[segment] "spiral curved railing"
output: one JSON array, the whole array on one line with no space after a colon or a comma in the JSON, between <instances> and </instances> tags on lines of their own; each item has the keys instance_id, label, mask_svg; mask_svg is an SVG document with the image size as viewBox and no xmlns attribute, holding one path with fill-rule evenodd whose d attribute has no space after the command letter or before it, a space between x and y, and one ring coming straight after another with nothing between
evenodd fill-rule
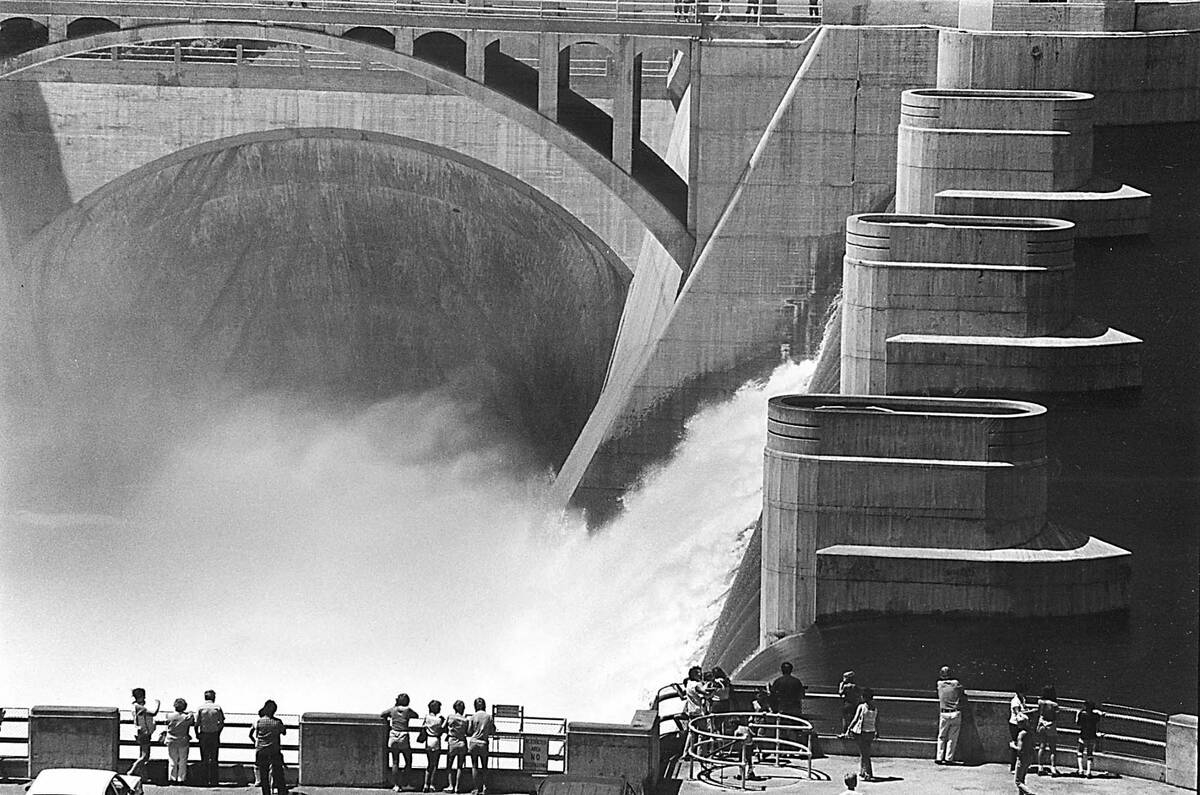
<instances>
[{"instance_id":1,"label":"spiral curved railing","mask_svg":"<svg viewBox=\"0 0 1200 795\"><path fill-rule=\"evenodd\" d=\"M689 778L698 778L712 785L733 788L726 781L725 772L736 768L736 778L740 789L747 789L755 758L764 764L786 765L792 762L803 762L806 777L812 778L812 752L813 725L807 720L782 713L728 712L697 715L688 720L684 755L689 767ZM753 735L748 753L745 748L746 740L733 734L739 724L748 726Z\"/></svg>"}]
</instances>

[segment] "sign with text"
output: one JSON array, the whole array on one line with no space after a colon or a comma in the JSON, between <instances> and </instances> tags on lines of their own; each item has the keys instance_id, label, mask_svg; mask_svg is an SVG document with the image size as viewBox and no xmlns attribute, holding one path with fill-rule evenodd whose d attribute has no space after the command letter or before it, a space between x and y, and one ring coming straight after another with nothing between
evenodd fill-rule
<instances>
[{"instance_id":1,"label":"sign with text","mask_svg":"<svg viewBox=\"0 0 1200 795\"><path fill-rule=\"evenodd\" d=\"M528 735L523 737L522 770L530 772L547 772L548 768L549 742L549 737Z\"/></svg>"}]
</instances>

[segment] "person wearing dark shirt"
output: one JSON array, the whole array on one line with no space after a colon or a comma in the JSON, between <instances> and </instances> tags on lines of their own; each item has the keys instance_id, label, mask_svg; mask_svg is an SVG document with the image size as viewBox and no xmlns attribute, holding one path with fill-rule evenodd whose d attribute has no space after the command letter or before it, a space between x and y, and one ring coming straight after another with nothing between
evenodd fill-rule
<instances>
[{"instance_id":1,"label":"person wearing dark shirt","mask_svg":"<svg viewBox=\"0 0 1200 795\"><path fill-rule=\"evenodd\" d=\"M803 699L807 688L799 679L792 675L793 665L785 660L780 667L781 675L770 683L769 690L775 712L796 718L803 717ZM789 721L781 720L780 739L788 742L779 744L779 750L785 753L796 751L797 733L795 729L788 729Z\"/></svg>"},{"instance_id":2,"label":"person wearing dark shirt","mask_svg":"<svg viewBox=\"0 0 1200 795\"><path fill-rule=\"evenodd\" d=\"M472 765L473 793L477 795L487 795L488 764L490 739L496 730L493 718L486 710L486 701L482 698L476 698L474 702L475 712L468 720L467 731L467 749Z\"/></svg>"},{"instance_id":3,"label":"person wearing dark shirt","mask_svg":"<svg viewBox=\"0 0 1200 795\"><path fill-rule=\"evenodd\" d=\"M1099 736L1097 728L1100 720L1105 714L1097 710L1093 701L1085 701L1083 709L1077 712L1076 721L1079 731L1077 753L1077 759L1078 773L1082 776L1091 777L1093 773L1093 755L1096 750Z\"/></svg>"},{"instance_id":4,"label":"person wearing dark shirt","mask_svg":"<svg viewBox=\"0 0 1200 795\"><path fill-rule=\"evenodd\" d=\"M278 795L287 795L287 789L280 738L287 732L283 722L276 718L277 704L272 700L267 700L259 711L259 719L250 729L249 736L255 747L255 759L262 795L270 795L272 780Z\"/></svg>"},{"instance_id":5,"label":"person wearing dark shirt","mask_svg":"<svg viewBox=\"0 0 1200 795\"><path fill-rule=\"evenodd\" d=\"M419 717L418 713L410 707L410 697L405 693L401 693L396 696L395 705L381 712L381 716L388 721L389 729L387 745L389 751L393 783L393 791L400 792L404 778L412 767L412 759L411 742L409 734L409 721ZM404 763L403 768L400 767L401 758Z\"/></svg>"},{"instance_id":6,"label":"person wearing dark shirt","mask_svg":"<svg viewBox=\"0 0 1200 795\"><path fill-rule=\"evenodd\" d=\"M861 691L855 681L856 673L851 670L843 673L841 682L838 689L839 696L841 700L842 734L846 735L851 722L856 714L858 705L861 701Z\"/></svg>"}]
</instances>

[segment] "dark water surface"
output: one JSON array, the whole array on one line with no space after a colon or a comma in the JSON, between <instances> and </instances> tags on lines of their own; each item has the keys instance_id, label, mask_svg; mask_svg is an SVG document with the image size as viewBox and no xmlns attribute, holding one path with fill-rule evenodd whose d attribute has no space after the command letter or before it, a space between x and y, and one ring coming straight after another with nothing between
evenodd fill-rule
<instances>
[{"instance_id":1,"label":"dark water surface","mask_svg":"<svg viewBox=\"0 0 1200 795\"><path fill-rule=\"evenodd\" d=\"M1050 518L1128 549L1133 553L1129 616L1043 621L996 621L919 618L889 619L813 628L790 654L808 680L836 684L842 669L855 668L861 682L884 688L931 688L940 664L955 665L968 688L1005 689L1022 683L1031 691L1053 682L1061 695L1195 714L1197 707L1198 538L1200 534L1200 366L1200 147L1200 125L1188 124L1145 129L1117 128L1096 131L1096 174L1149 191L1153 196L1153 231L1150 236L1077 243L1078 312L1143 339L1144 387L1136 394L1048 402L1048 447L1051 458ZM777 669L778 658L766 657L747 675L769 676Z\"/></svg>"}]
</instances>

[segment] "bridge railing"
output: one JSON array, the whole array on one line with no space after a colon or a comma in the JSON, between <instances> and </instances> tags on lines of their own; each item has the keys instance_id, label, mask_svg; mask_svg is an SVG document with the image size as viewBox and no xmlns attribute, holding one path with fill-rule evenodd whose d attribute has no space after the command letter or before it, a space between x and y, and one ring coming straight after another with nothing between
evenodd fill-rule
<instances>
[{"instance_id":1,"label":"bridge railing","mask_svg":"<svg viewBox=\"0 0 1200 795\"><path fill-rule=\"evenodd\" d=\"M158 41L98 49L69 56L73 60L116 60L127 63L165 63L284 68L300 68L355 70L371 69L392 70L386 66L337 52L300 48L293 45L265 45L258 47L241 43L234 44L223 41L199 42ZM573 58L570 64L571 78L604 79L612 77L614 70L613 60L605 58ZM642 75L645 80L664 80L669 72L671 61L665 58L645 58L642 63ZM515 59L536 70L539 62L534 58L523 57Z\"/></svg>"},{"instance_id":2,"label":"bridge railing","mask_svg":"<svg viewBox=\"0 0 1200 795\"><path fill-rule=\"evenodd\" d=\"M820 23L821 7L819 0L242 0L82 0L69 5L86 10L88 15L154 19L162 16L163 10L175 7L189 10L189 18L203 19L205 9L210 11L214 20L258 19L264 9L284 9L287 22L296 16L318 18L327 23L337 23L340 13L417 14L558 18L611 21L696 23L715 22L735 24L769 25ZM22 0L0 0L0 15L11 16L21 14Z\"/></svg>"}]
</instances>

